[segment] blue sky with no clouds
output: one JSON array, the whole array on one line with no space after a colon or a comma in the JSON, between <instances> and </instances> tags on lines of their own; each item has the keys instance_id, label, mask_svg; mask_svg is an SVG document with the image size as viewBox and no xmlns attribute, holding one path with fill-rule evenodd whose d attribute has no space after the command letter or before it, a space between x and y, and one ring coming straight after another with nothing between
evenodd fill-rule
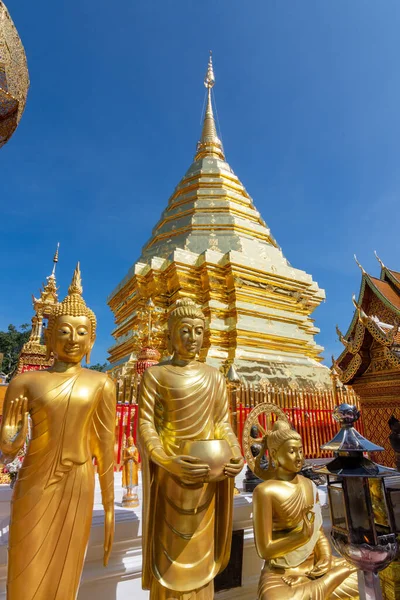
<instances>
[{"instance_id":1,"label":"blue sky with no clouds","mask_svg":"<svg viewBox=\"0 0 400 600\"><path fill-rule=\"evenodd\" d=\"M314 314L321 333L316 340L325 347L327 357L342 350L335 333L335 323L345 330L352 316L351 294L358 291L361 275L353 260L353 253L372 274L380 274L373 252L375 248L387 266L400 270L399 232L400 156L400 3L396 0L281 1L277 0L145 0L57 2L8 0L7 6L23 40L28 56L31 84L26 111L16 135L0 152L1 236L0 328L29 321L32 314L30 299L51 269L55 242L61 242L58 278L63 298L77 259L81 261L85 299L98 315L99 329L92 361L104 361L112 341L113 318L105 300L138 257L172 191L192 161L199 133L204 94L203 79L210 47L213 51L217 81L215 93L226 158L246 187L289 261L296 267L307 271L326 290L327 300Z\"/></svg>"}]
</instances>

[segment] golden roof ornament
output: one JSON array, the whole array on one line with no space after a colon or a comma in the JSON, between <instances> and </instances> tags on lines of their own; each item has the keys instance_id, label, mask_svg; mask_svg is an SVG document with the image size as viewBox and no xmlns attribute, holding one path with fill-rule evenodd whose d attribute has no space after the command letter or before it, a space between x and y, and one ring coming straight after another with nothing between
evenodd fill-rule
<instances>
[{"instance_id":1,"label":"golden roof ornament","mask_svg":"<svg viewBox=\"0 0 400 600\"><path fill-rule=\"evenodd\" d=\"M385 269L385 266L383 262L378 255L376 251L376 249L374 252L375 256L379 263L381 267L381 269Z\"/></svg>"},{"instance_id":2,"label":"golden roof ornament","mask_svg":"<svg viewBox=\"0 0 400 600\"><path fill-rule=\"evenodd\" d=\"M48 317L51 309L58 301L57 288L55 275L56 265L58 262L59 244L58 242L55 254L53 258L53 266L52 273L46 278L48 283L42 284L43 288L40 292L40 297L36 299L33 295L32 297L34 309L38 317L39 312L43 317Z\"/></svg>"},{"instance_id":3,"label":"golden roof ornament","mask_svg":"<svg viewBox=\"0 0 400 600\"><path fill-rule=\"evenodd\" d=\"M16 129L24 111L29 85L29 76L25 52L17 31L13 22L4 3L0 0L0 147L2 147L11 137Z\"/></svg>"},{"instance_id":4,"label":"golden roof ornament","mask_svg":"<svg viewBox=\"0 0 400 600\"><path fill-rule=\"evenodd\" d=\"M356 255L354 253L354 258L357 265L360 269L363 275L367 274L366 273L365 269L362 266L358 260Z\"/></svg>"},{"instance_id":5,"label":"golden roof ornament","mask_svg":"<svg viewBox=\"0 0 400 600\"><path fill-rule=\"evenodd\" d=\"M212 52L210 49L210 53L207 71L204 81L204 86L208 89L213 87L215 83L215 77L213 69L212 56Z\"/></svg>"},{"instance_id":6,"label":"golden roof ornament","mask_svg":"<svg viewBox=\"0 0 400 600\"><path fill-rule=\"evenodd\" d=\"M204 84L207 89L207 102L201 138L197 145L197 152L194 160L199 160L207 156L211 156L225 161L225 158L222 143L217 134L217 132L212 105L211 91L215 84L215 78L212 59L212 53L210 50L210 55L206 75L204 80Z\"/></svg>"}]
</instances>

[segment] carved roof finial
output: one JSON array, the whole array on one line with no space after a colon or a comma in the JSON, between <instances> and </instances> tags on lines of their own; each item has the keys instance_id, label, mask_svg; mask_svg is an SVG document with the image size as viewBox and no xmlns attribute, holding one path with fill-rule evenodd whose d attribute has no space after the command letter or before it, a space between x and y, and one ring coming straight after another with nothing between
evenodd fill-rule
<instances>
[{"instance_id":1,"label":"carved roof finial","mask_svg":"<svg viewBox=\"0 0 400 600\"><path fill-rule=\"evenodd\" d=\"M354 258L357 265L360 269L363 275L367 273L366 272L362 266L359 262L356 255L354 253Z\"/></svg>"},{"instance_id":2,"label":"carved roof finial","mask_svg":"<svg viewBox=\"0 0 400 600\"><path fill-rule=\"evenodd\" d=\"M385 266L381 259L379 257L376 251L376 249L374 252L375 256L379 263L382 269L385 269Z\"/></svg>"}]
</instances>

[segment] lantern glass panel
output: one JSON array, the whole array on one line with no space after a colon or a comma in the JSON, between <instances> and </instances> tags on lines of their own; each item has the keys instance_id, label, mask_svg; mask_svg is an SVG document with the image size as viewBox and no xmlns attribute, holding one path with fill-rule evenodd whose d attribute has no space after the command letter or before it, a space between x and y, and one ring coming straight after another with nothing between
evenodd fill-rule
<instances>
[{"instance_id":1,"label":"lantern glass panel","mask_svg":"<svg viewBox=\"0 0 400 600\"><path fill-rule=\"evenodd\" d=\"M373 514L374 514L375 526L378 534L384 535L389 533L390 526L388 513L385 496L385 490L383 480L376 478L371 478L369 481L369 486L371 498Z\"/></svg>"},{"instance_id":2,"label":"lantern glass panel","mask_svg":"<svg viewBox=\"0 0 400 600\"><path fill-rule=\"evenodd\" d=\"M329 496L332 516L332 525L340 530L347 531L346 512L345 507L344 494L341 483L330 483L328 487Z\"/></svg>"},{"instance_id":3,"label":"lantern glass panel","mask_svg":"<svg viewBox=\"0 0 400 600\"><path fill-rule=\"evenodd\" d=\"M394 518L394 522L396 533L400 533L400 488L387 488L387 492L392 509Z\"/></svg>"},{"instance_id":4,"label":"lantern glass panel","mask_svg":"<svg viewBox=\"0 0 400 600\"><path fill-rule=\"evenodd\" d=\"M348 477L345 481L345 489L348 496L347 500L349 509L349 525L351 542L359 544L362 543L376 544L377 542L374 530L374 521L369 490L368 480L360 477Z\"/></svg>"}]
</instances>

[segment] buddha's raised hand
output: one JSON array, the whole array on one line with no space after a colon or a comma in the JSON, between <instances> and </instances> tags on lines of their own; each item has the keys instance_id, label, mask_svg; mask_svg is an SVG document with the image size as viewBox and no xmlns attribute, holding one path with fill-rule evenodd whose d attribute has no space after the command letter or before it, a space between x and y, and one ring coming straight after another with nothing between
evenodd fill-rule
<instances>
[{"instance_id":1,"label":"buddha's raised hand","mask_svg":"<svg viewBox=\"0 0 400 600\"><path fill-rule=\"evenodd\" d=\"M17 399L11 401L7 411L3 418L1 429L0 439L1 449L4 455L15 455L22 447L26 439L28 428L28 399L21 394Z\"/></svg>"}]
</instances>

